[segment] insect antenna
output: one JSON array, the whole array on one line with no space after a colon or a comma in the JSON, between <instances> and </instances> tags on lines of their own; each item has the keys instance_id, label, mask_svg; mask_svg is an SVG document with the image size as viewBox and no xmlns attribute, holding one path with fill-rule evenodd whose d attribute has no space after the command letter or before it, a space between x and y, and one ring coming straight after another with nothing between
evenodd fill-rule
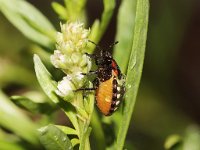
<instances>
[{"instance_id":1,"label":"insect antenna","mask_svg":"<svg viewBox=\"0 0 200 150\"><path fill-rule=\"evenodd\" d=\"M115 45L119 43L120 42L116 41L114 43L109 46L108 50L112 49Z\"/></svg>"},{"instance_id":2,"label":"insect antenna","mask_svg":"<svg viewBox=\"0 0 200 150\"><path fill-rule=\"evenodd\" d=\"M87 41L95 45L98 50L103 51L103 50L99 45L94 42L90 40Z\"/></svg>"}]
</instances>

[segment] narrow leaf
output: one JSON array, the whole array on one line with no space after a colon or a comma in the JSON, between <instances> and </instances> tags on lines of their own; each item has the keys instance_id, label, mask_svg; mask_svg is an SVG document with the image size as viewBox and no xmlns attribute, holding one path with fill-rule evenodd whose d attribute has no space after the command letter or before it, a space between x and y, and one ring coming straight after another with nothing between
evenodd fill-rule
<instances>
[{"instance_id":1,"label":"narrow leaf","mask_svg":"<svg viewBox=\"0 0 200 150\"><path fill-rule=\"evenodd\" d=\"M66 14L67 20L73 21L80 20L85 20L85 16L86 18L84 10L85 7L84 7L86 3L86 0L64 0L66 9L67 11L67 16Z\"/></svg>"},{"instance_id":2,"label":"narrow leaf","mask_svg":"<svg viewBox=\"0 0 200 150\"><path fill-rule=\"evenodd\" d=\"M91 33L90 31L89 39L96 42L98 41L97 38L97 36L100 30L100 23L98 19L96 19L93 24L91 28ZM91 43L88 43L87 47L88 45L87 51L88 53L92 53L94 51L95 47L95 45Z\"/></svg>"},{"instance_id":3,"label":"narrow leaf","mask_svg":"<svg viewBox=\"0 0 200 150\"><path fill-rule=\"evenodd\" d=\"M101 34L103 34L107 27L110 21L114 11L115 5L115 0L103 0L104 5L104 9L103 13L101 17L101 22L100 26L101 30Z\"/></svg>"},{"instance_id":4,"label":"narrow leaf","mask_svg":"<svg viewBox=\"0 0 200 150\"><path fill-rule=\"evenodd\" d=\"M106 145L104 132L103 130L102 123L99 116L98 117L97 111L94 110L91 121L92 130L92 134L94 135L95 142L98 150L102 150L105 149Z\"/></svg>"},{"instance_id":5,"label":"narrow leaf","mask_svg":"<svg viewBox=\"0 0 200 150\"><path fill-rule=\"evenodd\" d=\"M49 125L39 129L40 136L40 140L44 147L48 150L72 150L73 148L71 142L65 133L64 133L59 129L53 125Z\"/></svg>"},{"instance_id":6,"label":"narrow leaf","mask_svg":"<svg viewBox=\"0 0 200 150\"><path fill-rule=\"evenodd\" d=\"M80 107L76 106L75 107L77 111L79 115L80 113L81 117L82 117L87 119L88 117L88 115L86 111L84 111L86 110Z\"/></svg>"},{"instance_id":7,"label":"narrow leaf","mask_svg":"<svg viewBox=\"0 0 200 150\"><path fill-rule=\"evenodd\" d=\"M97 43L99 42L107 28L107 27L109 24L113 14L115 6L115 0L105 0L103 1L104 7L104 8L101 18L100 24L99 25L99 20L95 20L95 21L92 27L91 35L90 35L89 39ZM89 51L92 52L93 52L94 48L94 45L90 44L89 45Z\"/></svg>"},{"instance_id":8,"label":"narrow leaf","mask_svg":"<svg viewBox=\"0 0 200 150\"><path fill-rule=\"evenodd\" d=\"M30 99L24 96L20 96L14 95L16 96L12 96L11 99L11 101L12 99L14 103L20 107L29 111L33 113L35 113L48 114L48 115L54 111L55 109L55 107L51 107L53 106L48 103L36 103L34 102Z\"/></svg>"},{"instance_id":9,"label":"narrow leaf","mask_svg":"<svg viewBox=\"0 0 200 150\"><path fill-rule=\"evenodd\" d=\"M183 150L199 150L200 148L200 141L199 143L200 139L200 130L198 126L194 125L193 126L189 126L186 131L183 144Z\"/></svg>"},{"instance_id":10,"label":"narrow leaf","mask_svg":"<svg viewBox=\"0 0 200 150\"><path fill-rule=\"evenodd\" d=\"M131 54L129 60L129 62L127 74L126 87L125 106L124 108L122 120L120 121L120 125L119 132L118 132L116 145L117 149L123 149L123 147L128 129L132 114L135 103L138 90L141 76L142 72L144 58L146 41L147 35L148 22L149 6L149 1L147 0L137 0L135 24L133 36L133 42Z\"/></svg>"},{"instance_id":11,"label":"narrow leaf","mask_svg":"<svg viewBox=\"0 0 200 150\"><path fill-rule=\"evenodd\" d=\"M55 93L55 92L57 89L57 83L53 80L51 75L43 64L39 57L35 53L34 58L34 65L37 78L42 88L46 94L52 101L60 106L64 111L67 115L77 131L79 129L77 120L76 115L74 112L72 107L71 104L68 103L64 101L60 100L60 99Z\"/></svg>"},{"instance_id":12,"label":"narrow leaf","mask_svg":"<svg viewBox=\"0 0 200 150\"><path fill-rule=\"evenodd\" d=\"M75 138L74 137L71 141L71 142L73 146L73 147L80 143L79 139Z\"/></svg>"},{"instance_id":13,"label":"narrow leaf","mask_svg":"<svg viewBox=\"0 0 200 150\"><path fill-rule=\"evenodd\" d=\"M181 145L182 145L183 140L182 142L183 139L178 135L177 135L173 134L175 135L170 135L165 142L164 146L166 150L179 150Z\"/></svg>"},{"instance_id":14,"label":"narrow leaf","mask_svg":"<svg viewBox=\"0 0 200 150\"><path fill-rule=\"evenodd\" d=\"M21 110L8 99L4 93L0 91L0 126L2 126L7 129L13 132L29 142L36 145L37 144L39 143L37 135L35 131L35 130L37 127L28 117L23 114Z\"/></svg>"},{"instance_id":15,"label":"narrow leaf","mask_svg":"<svg viewBox=\"0 0 200 150\"><path fill-rule=\"evenodd\" d=\"M3 150L26 150L24 147L19 144L10 142L11 141L1 141L0 139L0 149Z\"/></svg>"},{"instance_id":16,"label":"narrow leaf","mask_svg":"<svg viewBox=\"0 0 200 150\"><path fill-rule=\"evenodd\" d=\"M0 58L1 69L0 74L0 86L3 87L9 84L9 83L13 83L26 86L27 87L33 87L37 86L35 77L33 73L29 70L24 67L23 67L16 63L12 62L10 62L10 60ZM27 78L22 78L19 80L20 79L16 77L20 77L24 76Z\"/></svg>"},{"instance_id":17,"label":"narrow leaf","mask_svg":"<svg viewBox=\"0 0 200 150\"><path fill-rule=\"evenodd\" d=\"M67 13L66 8L60 4L56 2L53 2L52 5L52 7L57 14L58 14L61 19L65 19L66 20L67 19L67 15L66 17Z\"/></svg>"},{"instance_id":18,"label":"narrow leaf","mask_svg":"<svg viewBox=\"0 0 200 150\"><path fill-rule=\"evenodd\" d=\"M0 0L0 9L10 22L28 38L33 41L38 43L41 45L48 47L54 42L55 30L52 25L45 16L29 3L23 0L8 0L10 1L4 0Z\"/></svg>"},{"instance_id":19,"label":"narrow leaf","mask_svg":"<svg viewBox=\"0 0 200 150\"><path fill-rule=\"evenodd\" d=\"M72 128L66 126L56 125L56 127L60 129L60 131L61 129L63 133L64 132L66 134L74 135L78 135L77 131Z\"/></svg>"},{"instance_id":20,"label":"narrow leaf","mask_svg":"<svg viewBox=\"0 0 200 150\"><path fill-rule=\"evenodd\" d=\"M125 73L128 65L128 59L130 55L132 46L133 38L133 34L135 21L136 5L137 0L123 0L121 6L120 5L117 21L117 30L116 41L119 41L118 45L115 48L114 53L114 57L118 63L120 67L121 71Z\"/></svg>"},{"instance_id":21,"label":"narrow leaf","mask_svg":"<svg viewBox=\"0 0 200 150\"><path fill-rule=\"evenodd\" d=\"M52 77L51 75L43 64L39 57L35 53L34 58L34 65L37 78L42 88L46 94L54 103L58 103L59 101L58 97L54 94L57 89L57 84L53 79L52 81Z\"/></svg>"}]
</instances>

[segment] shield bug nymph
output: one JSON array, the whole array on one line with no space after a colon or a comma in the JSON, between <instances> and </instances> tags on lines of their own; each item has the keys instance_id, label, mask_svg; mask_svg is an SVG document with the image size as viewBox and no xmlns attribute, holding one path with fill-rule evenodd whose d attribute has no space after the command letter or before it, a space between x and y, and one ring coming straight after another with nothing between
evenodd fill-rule
<instances>
[{"instance_id":1,"label":"shield bug nymph","mask_svg":"<svg viewBox=\"0 0 200 150\"><path fill-rule=\"evenodd\" d=\"M122 74L120 69L116 62L108 51L101 49L98 45L91 41L88 41L96 45L96 47L100 50L100 54L85 54L89 57L95 60L95 64L97 65L97 70L95 71L91 71L88 73L83 75L85 75L96 74L96 78L93 82L93 88L85 88L77 89L77 91L82 90L95 90L96 105L103 114L107 116L111 115L114 111L116 111L120 104L123 96L125 92L125 75ZM114 45L118 43L119 42L116 42L110 46L111 49Z\"/></svg>"}]
</instances>

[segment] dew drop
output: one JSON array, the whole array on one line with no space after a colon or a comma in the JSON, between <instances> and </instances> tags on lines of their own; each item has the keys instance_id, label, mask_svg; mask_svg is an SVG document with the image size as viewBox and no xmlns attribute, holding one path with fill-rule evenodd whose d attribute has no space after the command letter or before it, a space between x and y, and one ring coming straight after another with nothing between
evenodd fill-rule
<instances>
[{"instance_id":1,"label":"dew drop","mask_svg":"<svg viewBox=\"0 0 200 150\"><path fill-rule=\"evenodd\" d=\"M131 70L135 68L137 60L136 61L136 56L135 54L133 61L132 59L130 68Z\"/></svg>"},{"instance_id":2,"label":"dew drop","mask_svg":"<svg viewBox=\"0 0 200 150\"><path fill-rule=\"evenodd\" d=\"M58 137L55 135L54 137L57 142L58 138Z\"/></svg>"},{"instance_id":3,"label":"dew drop","mask_svg":"<svg viewBox=\"0 0 200 150\"><path fill-rule=\"evenodd\" d=\"M130 89L132 87L131 84L128 84L127 87L127 89Z\"/></svg>"}]
</instances>

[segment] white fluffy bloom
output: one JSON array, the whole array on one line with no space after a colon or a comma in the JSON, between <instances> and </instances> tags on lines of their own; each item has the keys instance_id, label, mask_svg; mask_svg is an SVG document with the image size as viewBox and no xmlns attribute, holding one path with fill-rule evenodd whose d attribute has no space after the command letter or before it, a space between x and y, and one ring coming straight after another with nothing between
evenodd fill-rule
<instances>
[{"instance_id":1,"label":"white fluffy bloom","mask_svg":"<svg viewBox=\"0 0 200 150\"><path fill-rule=\"evenodd\" d=\"M87 39L89 35L89 30L85 29L83 23L75 22L70 22L72 23L62 24L61 25L61 32L58 32L57 37L57 49L61 50L63 53L67 53L75 51L79 52L83 52L87 43L88 39Z\"/></svg>"},{"instance_id":2,"label":"white fluffy bloom","mask_svg":"<svg viewBox=\"0 0 200 150\"><path fill-rule=\"evenodd\" d=\"M85 56L87 41L88 43L89 30L84 28L84 24L83 23L75 22L70 22L72 23L61 24L61 32L58 32L56 42L57 40L56 50L54 50L54 54L50 57L52 64L57 68L59 68L69 75L74 74L78 74L78 72L86 72L91 69L91 63L89 58Z\"/></svg>"},{"instance_id":3,"label":"white fluffy bloom","mask_svg":"<svg viewBox=\"0 0 200 150\"><path fill-rule=\"evenodd\" d=\"M73 95L74 91L73 93L74 87L74 85L73 85L68 77L64 77L63 80L62 80L59 82L58 83L57 89L59 90L56 90L56 94L57 94L62 97L66 100L71 100L73 98L74 94Z\"/></svg>"}]
</instances>

